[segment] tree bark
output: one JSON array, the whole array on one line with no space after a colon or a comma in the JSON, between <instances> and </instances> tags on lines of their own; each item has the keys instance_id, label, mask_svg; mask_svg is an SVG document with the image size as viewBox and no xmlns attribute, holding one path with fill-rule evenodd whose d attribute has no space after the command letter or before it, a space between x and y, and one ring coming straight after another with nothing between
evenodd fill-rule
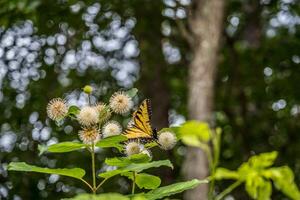
<instances>
[{"instance_id":1,"label":"tree bark","mask_svg":"<svg viewBox=\"0 0 300 200\"><path fill-rule=\"evenodd\" d=\"M188 22L193 40L192 48L193 52L193 58L189 67L189 96L188 102L189 118L210 123L212 122L212 115L214 95L214 79L218 57L218 51L221 37L224 7L224 0L194 0L192 3ZM187 179L197 178L202 179L208 176L209 172L207 159L203 151L197 148L193 148L189 147L187 153L185 162L183 167L184 173ZM208 185L202 185L185 193L185 199L190 200L207 200Z\"/></svg>"}]
</instances>

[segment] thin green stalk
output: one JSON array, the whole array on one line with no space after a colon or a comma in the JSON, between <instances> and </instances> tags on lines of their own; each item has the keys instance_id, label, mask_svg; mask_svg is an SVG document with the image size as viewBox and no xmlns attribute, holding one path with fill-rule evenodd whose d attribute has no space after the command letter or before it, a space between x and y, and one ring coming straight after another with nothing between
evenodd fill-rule
<instances>
[{"instance_id":1,"label":"thin green stalk","mask_svg":"<svg viewBox=\"0 0 300 200\"><path fill-rule=\"evenodd\" d=\"M136 193L135 192L135 186L136 176L136 172L133 172L133 176L132 187L132 194Z\"/></svg>"},{"instance_id":2,"label":"thin green stalk","mask_svg":"<svg viewBox=\"0 0 300 200\"><path fill-rule=\"evenodd\" d=\"M224 197L230 193L242 183L241 181L237 181L235 182L231 185L228 187L222 192L218 195L216 196L215 200L220 200L224 198Z\"/></svg>"},{"instance_id":3,"label":"thin green stalk","mask_svg":"<svg viewBox=\"0 0 300 200\"><path fill-rule=\"evenodd\" d=\"M108 178L105 179L101 182L100 182L96 188L96 191L102 186L107 179Z\"/></svg>"},{"instance_id":4,"label":"thin green stalk","mask_svg":"<svg viewBox=\"0 0 300 200\"><path fill-rule=\"evenodd\" d=\"M214 178L215 172L219 162L220 150L221 133L219 132L215 132L213 139L213 152L214 152L213 156L213 160L211 168L211 172L210 173L213 178L212 179L209 185L209 195L208 193L209 200L213 200L213 195L215 184L215 180Z\"/></svg>"},{"instance_id":5,"label":"thin green stalk","mask_svg":"<svg viewBox=\"0 0 300 200\"><path fill-rule=\"evenodd\" d=\"M91 191L95 190L93 188L88 182L81 178L80 180L86 184L91 190Z\"/></svg>"},{"instance_id":6,"label":"thin green stalk","mask_svg":"<svg viewBox=\"0 0 300 200\"><path fill-rule=\"evenodd\" d=\"M94 141L92 144L91 150L92 164L92 168L93 184L93 192L95 195L96 191L96 180L95 165L95 156L94 145Z\"/></svg>"}]
</instances>

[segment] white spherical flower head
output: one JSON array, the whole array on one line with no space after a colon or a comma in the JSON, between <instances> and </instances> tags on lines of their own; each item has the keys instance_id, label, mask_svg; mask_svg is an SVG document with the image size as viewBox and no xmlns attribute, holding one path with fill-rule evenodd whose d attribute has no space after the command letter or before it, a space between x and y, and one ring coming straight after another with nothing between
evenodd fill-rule
<instances>
[{"instance_id":1,"label":"white spherical flower head","mask_svg":"<svg viewBox=\"0 0 300 200\"><path fill-rule=\"evenodd\" d=\"M98 129L94 127L90 128L83 128L83 130L79 131L79 136L82 141L86 144L90 144L94 143L95 144L98 140L99 142L100 137L100 133Z\"/></svg>"},{"instance_id":2,"label":"white spherical flower head","mask_svg":"<svg viewBox=\"0 0 300 200\"><path fill-rule=\"evenodd\" d=\"M175 135L173 134L175 133L169 132L162 132L158 137L158 143L159 143L161 148L166 150L170 150L171 149L176 145L177 139Z\"/></svg>"},{"instance_id":3,"label":"white spherical flower head","mask_svg":"<svg viewBox=\"0 0 300 200\"><path fill-rule=\"evenodd\" d=\"M133 102L131 98L124 92L120 91L122 92L117 92L113 94L111 98L110 97L109 106L111 107L112 111L118 114L123 114L129 112L130 110L133 106Z\"/></svg>"},{"instance_id":4,"label":"white spherical flower head","mask_svg":"<svg viewBox=\"0 0 300 200\"><path fill-rule=\"evenodd\" d=\"M62 119L67 115L68 111L68 107L65 101L66 100L64 100L60 98L55 98L50 101L47 106L47 113L48 117L52 119L53 120L58 120Z\"/></svg>"},{"instance_id":5,"label":"white spherical flower head","mask_svg":"<svg viewBox=\"0 0 300 200\"><path fill-rule=\"evenodd\" d=\"M140 153L142 148L141 147L137 142L130 142L126 144L125 150L127 155L129 156Z\"/></svg>"},{"instance_id":6,"label":"white spherical flower head","mask_svg":"<svg viewBox=\"0 0 300 200\"><path fill-rule=\"evenodd\" d=\"M90 126L96 124L98 122L99 114L98 110L93 107L87 106L82 108L77 116L77 118L80 124L84 126Z\"/></svg>"},{"instance_id":7,"label":"white spherical flower head","mask_svg":"<svg viewBox=\"0 0 300 200\"><path fill-rule=\"evenodd\" d=\"M118 122L116 121L110 121L106 123L103 127L102 133L104 138L112 136L121 134L122 132L122 128Z\"/></svg>"}]
</instances>

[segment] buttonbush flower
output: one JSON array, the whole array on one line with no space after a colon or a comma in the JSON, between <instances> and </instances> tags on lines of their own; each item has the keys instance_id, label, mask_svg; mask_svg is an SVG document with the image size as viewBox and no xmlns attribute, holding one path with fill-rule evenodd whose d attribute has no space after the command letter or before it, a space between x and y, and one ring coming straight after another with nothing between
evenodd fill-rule
<instances>
[{"instance_id":1,"label":"buttonbush flower","mask_svg":"<svg viewBox=\"0 0 300 200\"><path fill-rule=\"evenodd\" d=\"M125 92L121 91L119 92L117 92L112 95L109 102L109 105L113 112L114 112L118 114L123 114L129 112L130 110L133 106L133 102L132 100Z\"/></svg>"},{"instance_id":2,"label":"buttonbush flower","mask_svg":"<svg viewBox=\"0 0 300 200\"><path fill-rule=\"evenodd\" d=\"M176 144L177 140L176 135L175 137L174 133L166 131L167 132L163 132L159 134L158 139L158 143L159 143L161 148L165 150L169 150L173 148Z\"/></svg>"},{"instance_id":3,"label":"buttonbush flower","mask_svg":"<svg viewBox=\"0 0 300 200\"><path fill-rule=\"evenodd\" d=\"M78 121L81 125L86 126L90 126L96 124L98 121L99 115L98 110L93 107L87 106L82 108L77 116Z\"/></svg>"},{"instance_id":4,"label":"buttonbush flower","mask_svg":"<svg viewBox=\"0 0 300 200\"><path fill-rule=\"evenodd\" d=\"M104 138L112 136L121 134L122 132L122 128L118 122L116 121L110 121L106 123L103 127L103 132L102 130L103 136Z\"/></svg>"},{"instance_id":5,"label":"buttonbush flower","mask_svg":"<svg viewBox=\"0 0 300 200\"><path fill-rule=\"evenodd\" d=\"M53 120L57 120L55 121L62 119L67 115L68 111L68 107L65 100L64 100L60 98L55 98L50 101L47 106L47 113L48 117L52 119Z\"/></svg>"},{"instance_id":6,"label":"buttonbush flower","mask_svg":"<svg viewBox=\"0 0 300 200\"><path fill-rule=\"evenodd\" d=\"M100 134L99 130L95 127L92 127L88 128L83 128L80 132L79 130L79 135L80 139L84 142L82 143L88 144L92 144L93 142L96 143L100 138Z\"/></svg>"},{"instance_id":7,"label":"buttonbush flower","mask_svg":"<svg viewBox=\"0 0 300 200\"><path fill-rule=\"evenodd\" d=\"M141 149L141 145L136 142L132 141L133 142L128 142L125 147L125 151L128 156L132 156L131 155L140 153L142 148Z\"/></svg>"}]
</instances>

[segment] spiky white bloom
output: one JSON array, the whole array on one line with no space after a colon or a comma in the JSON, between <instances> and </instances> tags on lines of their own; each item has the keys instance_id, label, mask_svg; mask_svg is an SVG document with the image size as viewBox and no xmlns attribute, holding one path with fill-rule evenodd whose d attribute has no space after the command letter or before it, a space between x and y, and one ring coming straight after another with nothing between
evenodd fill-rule
<instances>
[{"instance_id":1,"label":"spiky white bloom","mask_svg":"<svg viewBox=\"0 0 300 200\"><path fill-rule=\"evenodd\" d=\"M122 132L122 128L120 124L116 121L111 121L107 122L103 127L103 131L102 129L103 136L104 138L112 136L121 134Z\"/></svg>"},{"instance_id":2,"label":"spiky white bloom","mask_svg":"<svg viewBox=\"0 0 300 200\"><path fill-rule=\"evenodd\" d=\"M129 112L130 110L133 106L133 102L132 100L125 92L121 91L119 92L117 92L112 95L109 102L109 106L111 107L112 111L118 114L123 114Z\"/></svg>"},{"instance_id":3,"label":"spiky white bloom","mask_svg":"<svg viewBox=\"0 0 300 200\"><path fill-rule=\"evenodd\" d=\"M58 120L62 119L67 115L68 111L68 107L65 100L64 100L60 98L55 98L50 101L47 106L47 113L48 117L52 119L53 120Z\"/></svg>"},{"instance_id":4,"label":"spiky white bloom","mask_svg":"<svg viewBox=\"0 0 300 200\"><path fill-rule=\"evenodd\" d=\"M100 138L100 134L99 130L95 127L90 127L92 128L83 128L83 130L79 131L79 136L82 141L84 142L82 143L89 144L96 143Z\"/></svg>"},{"instance_id":5,"label":"spiky white bloom","mask_svg":"<svg viewBox=\"0 0 300 200\"><path fill-rule=\"evenodd\" d=\"M163 132L159 134L158 139L158 143L159 143L161 148L166 150L170 150L171 149L176 145L177 139L174 133L166 131L167 132Z\"/></svg>"},{"instance_id":6,"label":"spiky white bloom","mask_svg":"<svg viewBox=\"0 0 300 200\"><path fill-rule=\"evenodd\" d=\"M141 145L136 142L132 141L133 142L128 142L125 147L125 151L127 155L127 156L131 156L131 155L140 153L143 148Z\"/></svg>"},{"instance_id":7,"label":"spiky white bloom","mask_svg":"<svg viewBox=\"0 0 300 200\"><path fill-rule=\"evenodd\" d=\"M80 124L84 126L89 126L93 125L97 123L99 118L99 113L97 109L94 108L96 107L87 106L82 108L77 116L77 118Z\"/></svg>"}]
</instances>

